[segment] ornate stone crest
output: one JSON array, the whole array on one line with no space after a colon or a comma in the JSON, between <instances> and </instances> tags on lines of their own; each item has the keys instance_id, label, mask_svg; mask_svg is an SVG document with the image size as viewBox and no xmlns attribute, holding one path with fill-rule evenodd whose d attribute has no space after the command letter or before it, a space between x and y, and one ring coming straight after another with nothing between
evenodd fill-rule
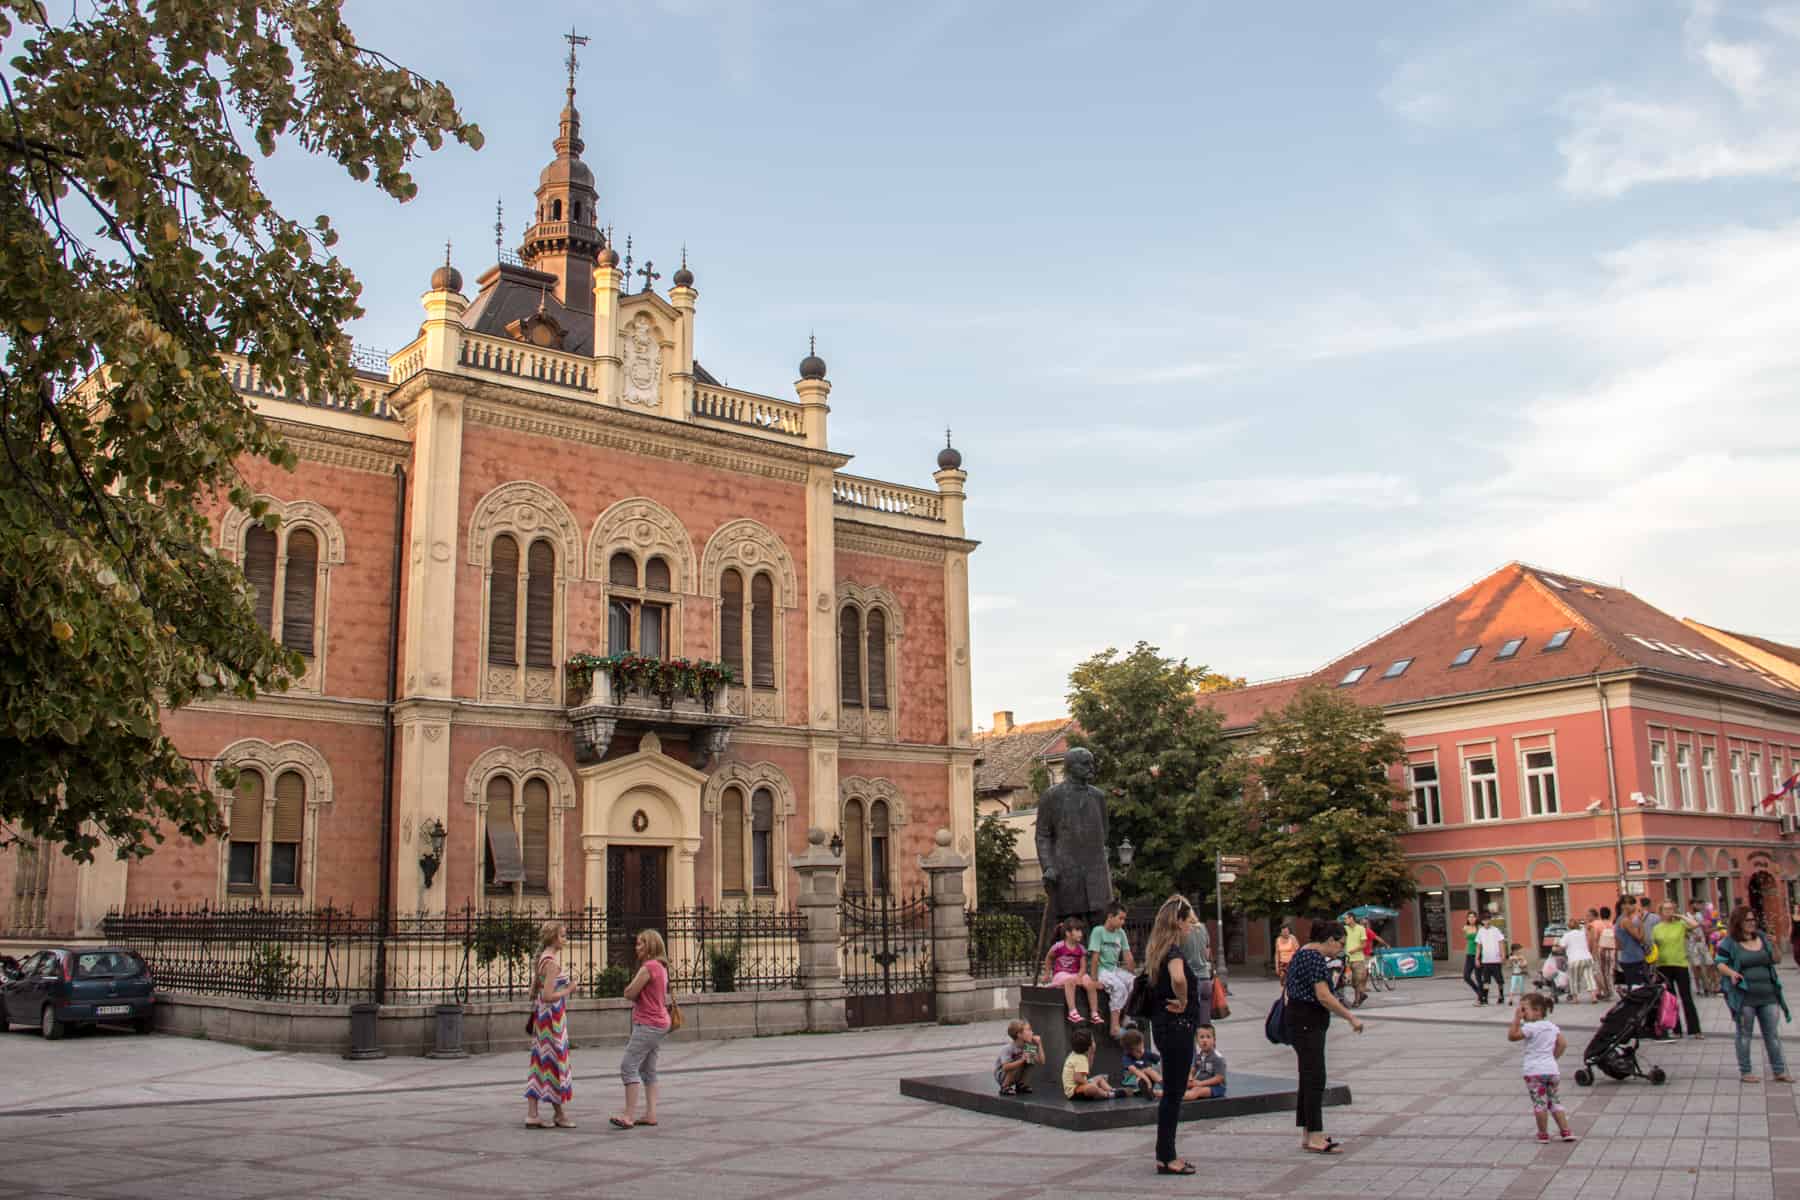
<instances>
[{"instance_id":1,"label":"ornate stone crest","mask_svg":"<svg viewBox=\"0 0 1800 1200\"><path fill-rule=\"evenodd\" d=\"M623 331L623 383L622 398L625 403L654 408L660 406L660 384L662 373L662 354L654 324L648 315L640 313Z\"/></svg>"}]
</instances>

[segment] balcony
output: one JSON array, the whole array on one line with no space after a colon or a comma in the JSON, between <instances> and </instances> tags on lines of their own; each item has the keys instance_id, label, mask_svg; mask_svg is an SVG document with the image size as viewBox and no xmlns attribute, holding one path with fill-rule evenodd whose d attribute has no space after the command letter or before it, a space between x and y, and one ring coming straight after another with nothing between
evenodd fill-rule
<instances>
[{"instance_id":1,"label":"balcony","mask_svg":"<svg viewBox=\"0 0 1800 1200\"><path fill-rule=\"evenodd\" d=\"M668 732L688 740L690 764L700 771L727 749L733 729L747 722L740 685L727 685L715 694L701 698L675 693L658 694L640 689L616 689L611 672L601 669L592 672L586 694L574 697L567 714L575 732L576 759L581 763L594 763L604 758L618 730Z\"/></svg>"}]
</instances>

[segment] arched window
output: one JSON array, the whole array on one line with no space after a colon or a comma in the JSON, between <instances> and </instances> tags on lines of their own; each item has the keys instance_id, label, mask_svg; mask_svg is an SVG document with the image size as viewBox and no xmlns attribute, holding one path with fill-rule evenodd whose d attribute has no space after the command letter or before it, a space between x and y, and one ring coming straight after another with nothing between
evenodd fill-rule
<instances>
[{"instance_id":1,"label":"arched window","mask_svg":"<svg viewBox=\"0 0 1800 1200\"><path fill-rule=\"evenodd\" d=\"M531 544L527 560L525 662L528 667L552 667L554 663L554 583L556 571L555 550L550 541L541 539Z\"/></svg>"},{"instance_id":2,"label":"arched window","mask_svg":"<svg viewBox=\"0 0 1800 1200\"><path fill-rule=\"evenodd\" d=\"M276 778L274 808L269 835L270 849L269 857L271 889L299 890L300 854L304 831L305 780L298 772L289 770Z\"/></svg>"},{"instance_id":3,"label":"arched window","mask_svg":"<svg viewBox=\"0 0 1800 1200\"><path fill-rule=\"evenodd\" d=\"M774 795L768 788L758 788L752 797L751 839L752 885L757 894L774 894L773 863Z\"/></svg>"},{"instance_id":4,"label":"arched window","mask_svg":"<svg viewBox=\"0 0 1800 1200\"><path fill-rule=\"evenodd\" d=\"M727 896L740 896L744 891L743 837L744 833L744 794L738 787L728 787L722 795L720 806L720 839L719 843L721 892Z\"/></svg>"},{"instance_id":5,"label":"arched window","mask_svg":"<svg viewBox=\"0 0 1800 1200\"><path fill-rule=\"evenodd\" d=\"M865 865L867 860L865 843L866 831L861 800L853 798L845 803L843 825L844 851L844 887L847 892L860 895L866 891Z\"/></svg>"},{"instance_id":6,"label":"arched window","mask_svg":"<svg viewBox=\"0 0 1800 1200\"><path fill-rule=\"evenodd\" d=\"M261 774L253 769L239 769L231 815L229 859L227 882L230 890L260 892L261 884L260 870L265 782Z\"/></svg>"},{"instance_id":7,"label":"arched window","mask_svg":"<svg viewBox=\"0 0 1800 1200\"><path fill-rule=\"evenodd\" d=\"M629 552L619 551L609 561L608 618L608 650L610 654L635 653L654 658L667 658L670 648L671 579L668 563L660 557L650 559L641 586L637 560Z\"/></svg>"},{"instance_id":8,"label":"arched window","mask_svg":"<svg viewBox=\"0 0 1800 1200\"><path fill-rule=\"evenodd\" d=\"M510 534L500 534L494 540L491 561L488 642L488 663L495 665L516 666L517 602L519 563L518 543Z\"/></svg>"},{"instance_id":9,"label":"arched window","mask_svg":"<svg viewBox=\"0 0 1800 1200\"><path fill-rule=\"evenodd\" d=\"M773 582L767 572L758 572L751 581L751 685L760 689L772 689L777 685L774 658L774 634L775 606Z\"/></svg>"},{"instance_id":10,"label":"arched window","mask_svg":"<svg viewBox=\"0 0 1800 1200\"><path fill-rule=\"evenodd\" d=\"M852 606L846 606L840 612L839 632L840 686L841 701L846 707L863 708L862 676L861 665L862 641L859 610Z\"/></svg>"},{"instance_id":11,"label":"arched window","mask_svg":"<svg viewBox=\"0 0 1800 1200\"><path fill-rule=\"evenodd\" d=\"M315 614L319 551L317 536L308 529L298 528L291 531L287 538L286 570L283 591L283 608L281 641L287 647L305 656L311 657L314 651Z\"/></svg>"},{"instance_id":12,"label":"arched window","mask_svg":"<svg viewBox=\"0 0 1800 1200\"><path fill-rule=\"evenodd\" d=\"M744 681L743 606L744 597L742 576L736 569L728 569L722 573L720 591L720 660L733 671L737 679Z\"/></svg>"},{"instance_id":13,"label":"arched window","mask_svg":"<svg viewBox=\"0 0 1800 1200\"><path fill-rule=\"evenodd\" d=\"M876 895L886 895L889 891L889 820L888 807L885 801L877 800L871 805L869 824L869 851L870 891Z\"/></svg>"},{"instance_id":14,"label":"arched window","mask_svg":"<svg viewBox=\"0 0 1800 1200\"><path fill-rule=\"evenodd\" d=\"M523 804L521 835L525 890L534 893L547 893L549 884L550 791L545 779L534 777L526 781L522 790Z\"/></svg>"},{"instance_id":15,"label":"arched window","mask_svg":"<svg viewBox=\"0 0 1800 1200\"><path fill-rule=\"evenodd\" d=\"M523 872L513 822L513 784L510 778L497 774L488 779L485 790L486 814L483 879L489 891L505 893Z\"/></svg>"},{"instance_id":16,"label":"arched window","mask_svg":"<svg viewBox=\"0 0 1800 1200\"><path fill-rule=\"evenodd\" d=\"M562 219L562 203L560 199L555 199L551 201L551 221L559 221Z\"/></svg>"},{"instance_id":17,"label":"arched window","mask_svg":"<svg viewBox=\"0 0 1800 1200\"><path fill-rule=\"evenodd\" d=\"M243 571L255 594L254 608L256 621L267 632L274 634L273 623L277 546L276 534L259 524L248 528L245 540Z\"/></svg>"},{"instance_id":18,"label":"arched window","mask_svg":"<svg viewBox=\"0 0 1800 1200\"><path fill-rule=\"evenodd\" d=\"M876 711L888 709L888 642L885 610L872 607L866 617L866 669L868 706Z\"/></svg>"}]
</instances>

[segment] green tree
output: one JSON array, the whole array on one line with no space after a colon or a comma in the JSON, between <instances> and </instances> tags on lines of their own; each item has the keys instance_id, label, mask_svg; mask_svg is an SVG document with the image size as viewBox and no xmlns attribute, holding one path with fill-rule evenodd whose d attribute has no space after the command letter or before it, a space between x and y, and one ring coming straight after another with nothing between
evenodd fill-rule
<instances>
[{"instance_id":1,"label":"green tree","mask_svg":"<svg viewBox=\"0 0 1800 1200\"><path fill-rule=\"evenodd\" d=\"M1213 888L1215 850L1233 844L1235 771L1217 713L1194 702L1208 670L1162 656L1159 649L1140 641L1128 655L1111 648L1082 662L1071 672L1069 701L1077 729L1070 733L1069 745L1089 748L1096 756L1096 783L1107 795L1109 836L1114 845L1129 838L1136 854L1129 873L1114 872L1115 887L1131 897L1160 897L1179 890L1197 901Z\"/></svg>"},{"instance_id":2,"label":"green tree","mask_svg":"<svg viewBox=\"0 0 1800 1200\"><path fill-rule=\"evenodd\" d=\"M1006 900L1021 861L1016 846L1021 831L1000 819L999 813L989 812L978 822L975 835L976 877L978 905L982 907L998 904Z\"/></svg>"},{"instance_id":3,"label":"green tree","mask_svg":"<svg viewBox=\"0 0 1800 1200\"><path fill-rule=\"evenodd\" d=\"M106 834L128 854L145 854L167 826L195 840L217 830L218 814L199 772L161 731L160 711L214 695L247 697L285 685L300 663L258 626L242 572L211 552L206 507L221 498L269 524L274 521L236 473L239 460L256 457L291 468L296 457L227 382L220 356L239 351L271 386L296 395L354 395L341 328L358 314L359 284L330 250L338 235L325 215L303 224L280 214L261 188L238 131L266 158L278 147L322 156L402 202L417 193L405 167L419 149L451 138L478 149L480 130L462 120L449 90L358 44L332 0L94 0L60 20L34 0L0 0L0 45L9 55L0 122L0 564L0 835L21 829L86 860Z\"/></svg>"},{"instance_id":4,"label":"green tree","mask_svg":"<svg viewBox=\"0 0 1800 1200\"><path fill-rule=\"evenodd\" d=\"M1385 726L1381 709L1360 705L1348 696L1320 686L1302 690L1283 710L1263 720L1260 756L1246 765L1245 814L1248 831L1248 869L1237 885L1238 898L1248 911L1262 915L1337 913L1361 903L1395 904L1411 896L1415 891L1400 842L1407 825L1400 805L1405 795L1390 779L1390 770L1404 759L1404 740Z\"/></svg>"}]
</instances>

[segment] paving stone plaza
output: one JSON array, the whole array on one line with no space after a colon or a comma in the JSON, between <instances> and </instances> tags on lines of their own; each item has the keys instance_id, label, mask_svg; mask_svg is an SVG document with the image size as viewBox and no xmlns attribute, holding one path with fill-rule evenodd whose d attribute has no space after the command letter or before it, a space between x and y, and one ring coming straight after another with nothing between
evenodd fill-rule
<instances>
[{"instance_id":1,"label":"paving stone plaza","mask_svg":"<svg viewBox=\"0 0 1800 1200\"><path fill-rule=\"evenodd\" d=\"M1337 1026L1329 1049L1333 1078L1351 1085L1353 1105L1327 1110L1328 1131L1347 1140L1347 1154L1331 1159L1301 1155L1287 1113L1185 1125L1180 1149L1203 1167L1193 1179L1158 1178L1151 1171L1153 1129L1071 1134L903 1098L897 1087L902 1075L982 1068L1004 1036L999 1023L669 1045L665 1050L660 1128L615 1132L604 1119L618 1099L616 1045L581 1046L576 1053L576 1131L522 1129L523 1056L354 1063L321 1056L274 1054L203 1041L105 1032L49 1044L20 1029L0 1040L0 1195L63 1197L415 1197L535 1195L761 1197L1021 1197L1120 1192L1244 1198L1330 1195L1366 1197L1756 1198L1800 1197L1800 1129L1793 1087L1738 1082L1722 1003L1706 1001L1707 1040L1651 1047L1646 1057L1669 1071L1667 1085L1601 1083L1583 1090L1569 1077L1602 1009L1564 1005L1556 1014L1568 1035L1564 1093L1580 1143L1537 1145L1504 1010L1473 1008L1455 980L1418 981L1370 1002L1365 1035ZM1237 1016L1221 1024L1221 1048L1236 1071L1292 1072L1291 1054L1262 1040L1261 1016L1274 991L1268 982L1246 981L1236 987Z\"/></svg>"}]
</instances>

